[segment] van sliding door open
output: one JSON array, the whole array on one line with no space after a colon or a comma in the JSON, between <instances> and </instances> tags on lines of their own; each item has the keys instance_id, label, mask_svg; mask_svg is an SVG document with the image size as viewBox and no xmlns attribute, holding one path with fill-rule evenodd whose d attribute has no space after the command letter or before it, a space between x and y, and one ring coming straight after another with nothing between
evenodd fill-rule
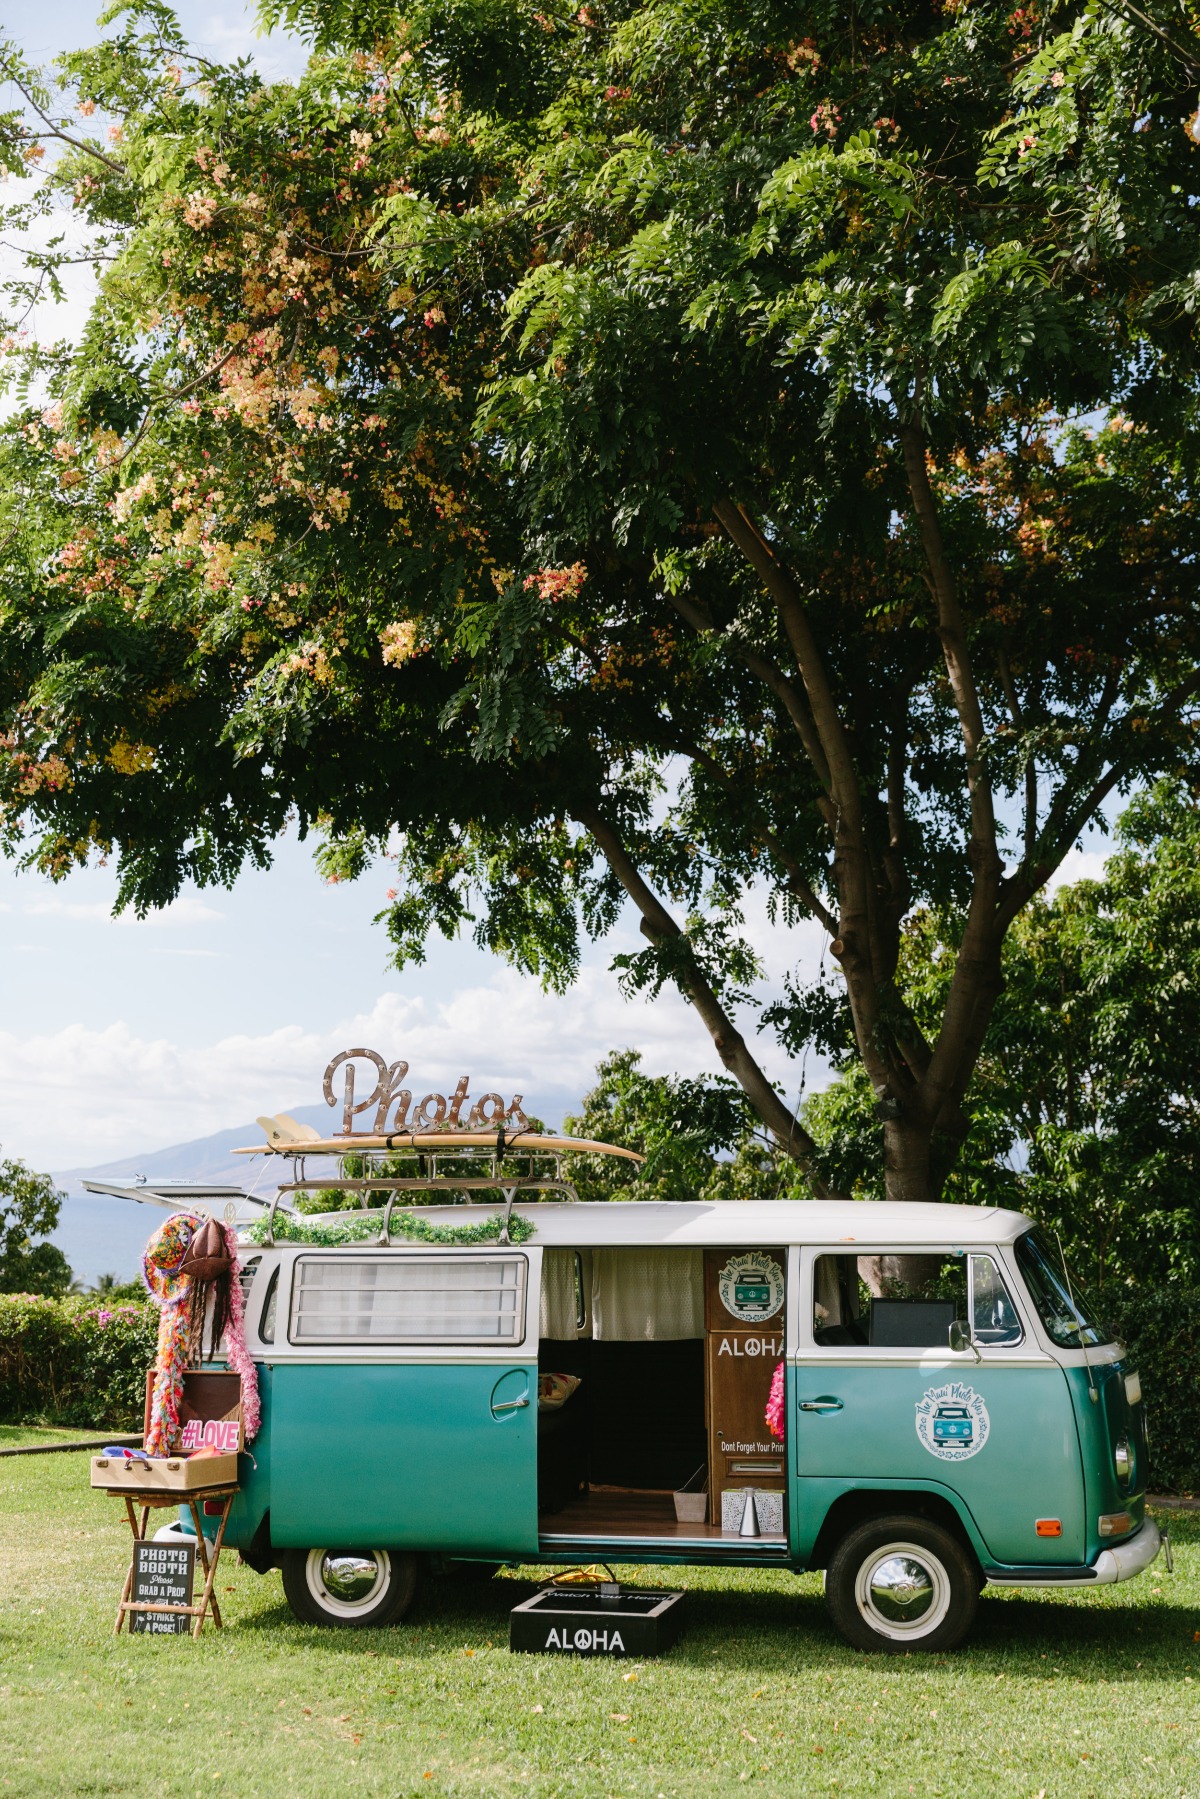
<instances>
[{"instance_id":1,"label":"van sliding door open","mask_svg":"<svg viewBox=\"0 0 1200 1799\"><path fill-rule=\"evenodd\" d=\"M632 1551L691 1561L716 1557L760 1561L787 1557L784 1448L769 1436L764 1415L772 1374L784 1351L785 1275L783 1251L646 1244L545 1250L540 1376L558 1397L554 1412L540 1420L540 1542L543 1555L601 1553L628 1558ZM748 1488L758 1495L750 1529L743 1531Z\"/></svg>"}]
</instances>

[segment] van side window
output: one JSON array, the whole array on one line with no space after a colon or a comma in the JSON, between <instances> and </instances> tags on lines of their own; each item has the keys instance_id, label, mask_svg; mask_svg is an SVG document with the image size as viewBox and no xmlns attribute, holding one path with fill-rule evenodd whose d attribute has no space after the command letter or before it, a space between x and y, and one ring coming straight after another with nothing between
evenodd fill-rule
<instances>
[{"instance_id":1,"label":"van side window","mask_svg":"<svg viewBox=\"0 0 1200 1799\"><path fill-rule=\"evenodd\" d=\"M951 1322L967 1318L967 1256L938 1251L929 1253L859 1256L846 1254L817 1257L814 1272L814 1342L823 1347L863 1346L908 1349L947 1348Z\"/></svg>"},{"instance_id":2,"label":"van side window","mask_svg":"<svg viewBox=\"0 0 1200 1799\"><path fill-rule=\"evenodd\" d=\"M243 1309L248 1302L255 1275L262 1260L262 1256L252 1256L242 1264L239 1274L238 1279L242 1294Z\"/></svg>"},{"instance_id":3,"label":"van side window","mask_svg":"<svg viewBox=\"0 0 1200 1799\"><path fill-rule=\"evenodd\" d=\"M1019 1317L1006 1288L999 1268L992 1255L971 1253L970 1257L971 1323L974 1341L981 1346L1014 1346L1023 1340L1023 1332Z\"/></svg>"},{"instance_id":4,"label":"van side window","mask_svg":"<svg viewBox=\"0 0 1200 1799\"><path fill-rule=\"evenodd\" d=\"M244 1316L255 1277L262 1260L260 1254L251 1257L242 1264L237 1277L242 1297L243 1316ZM216 1357L228 1360L228 1329L223 1332L215 1353ZM211 1304L206 1317L206 1329L210 1326L212 1315Z\"/></svg>"},{"instance_id":5,"label":"van side window","mask_svg":"<svg viewBox=\"0 0 1200 1799\"><path fill-rule=\"evenodd\" d=\"M267 1343L273 1343L275 1339L276 1312L280 1270L278 1264L271 1273L266 1293L259 1328L260 1340Z\"/></svg>"},{"instance_id":6,"label":"van side window","mask_svg":"<svg viewBox=\"0 0 1200 1799\"><path fill-rule=\"evenodd\" d=\"M524 1256L402 1255L355 1256L339 1252L298 1257L293 1278L289 1339L293 1344L517 1345L524 1341L527 1260Z\"/></svg>"}]
</instances>

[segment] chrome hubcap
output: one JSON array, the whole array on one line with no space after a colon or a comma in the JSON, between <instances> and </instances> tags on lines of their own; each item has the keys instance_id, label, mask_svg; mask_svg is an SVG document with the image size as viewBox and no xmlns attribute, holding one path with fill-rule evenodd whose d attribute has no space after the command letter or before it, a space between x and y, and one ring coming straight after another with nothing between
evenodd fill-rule
<instances>
[{"instance_id":1,"label":"chrome hubcap","mask_svg":"<svg viewBox=\"0 0 1200 1799\"><path fill-rule=\"evenodd\" d=\"M311 1591L324 1610L343 1616L359 1613L376 1603L386 1588L390 1577L390 1561L386 1551L331 1551L315 1549L309 1552L306 1567L307 1582Z\"/></svg>"},{"instance_id":2,"label":"chrome hubcap","mask_svg":"<svg viewBox=\"0 0 1200 1799\"><path fill-rule=\"evenodd\" d=\"M870 1603L882 1616L894 1622L909 1624L924 1616L934 1599L934 1586L927 1570L913 1558L905 1556L893 1556L874 1565L869 1580Z\"/></svg>"},{"instance_id":3,"label":"chrome hubcap","mask_svg":"<svg viewBox=\"0 0 1200 1799\"><path fill-rule=\"evenodd\" d=\"M857 1577L855 1597L860 1613L876 1633L889 1639L918 1638L931 1634L941 1624L949 1609L951 1595L949 1577L938 1556L920 1546L904 1542L885 1545L864 1560Z\"/></svg>"}]
</instances>

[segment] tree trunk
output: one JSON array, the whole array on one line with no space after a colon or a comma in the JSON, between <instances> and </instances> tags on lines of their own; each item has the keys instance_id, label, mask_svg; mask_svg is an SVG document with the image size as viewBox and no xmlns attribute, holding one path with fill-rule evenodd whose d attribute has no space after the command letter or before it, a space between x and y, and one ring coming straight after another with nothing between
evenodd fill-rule
<instances>
[{"instance_id":1,"label":"tree trunk","mask_svg":"<svg viewBox=\"0 0 1200 1799\"><path fill-rule=\"evenodd\" d=\"M927 1202L936 1200L938 1196L933 1189L931 1158L932 1131L929 1126L901 1118L884 1120L885 1171L885 1193L888 1200Z\"/></svg>"}]
</instances>

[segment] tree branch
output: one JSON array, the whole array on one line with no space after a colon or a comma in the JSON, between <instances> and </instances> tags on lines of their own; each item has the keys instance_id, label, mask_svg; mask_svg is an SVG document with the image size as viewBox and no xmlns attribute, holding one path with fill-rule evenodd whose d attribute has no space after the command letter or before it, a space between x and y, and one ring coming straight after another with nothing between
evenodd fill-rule
<instances>
[{"instance_id":1,"label":"tree branch","mask_svg":"<svg viewBox=\"0 0 1200 1799\"><path fill-rule=\"evenodd\" d=\"M1032 867L1037 838L1037 777L1036 764L1032 756L1026 756L1024 772L1025 790L1023 829L1024 861L1027 867ZM1025 720L1006 652L1002 645L997 651L997 662L1002 687L1014 727L1022 736L1025 731Z\"/></svg>"},{"instance_id":2,"label":"tree branch","mask_svg":"<svg viewBox=\"0 0 1200 1799\"><path fill-rule=\"evenodd\" d=\"M13 69L8 59L0 58L0 71L11 81L43 123L45 129L37 136L48 136L63 142L92 157L113 171L123 175L127 172L124 164L107 156L84 141L76 139L56 125Z\"/></svg>"},{"instance_id":3,"label":"tree branch","mask_svg":"<svg viewBox=\"0 0 1200 1799\"><path fill-rule=\"evenodd\" d=\"M973 879L968 914L933 1056L920 1084L918 1105L926 1120L954 1126L961 1096L982 1044L1000 986L1000 930L997 913L1003 871L998 845L993 795L984 757L985 728L955 578L946 552L936 500L929 478L924 431L910 420L901 423L899 432L906 475L937 608L938 632L965 749L971 824L968 853Z\"/></svg>"},{"instance_id":4,"label":"tree branch","mask_svg":"<svg viewBox=\"0 0 1200 1799\"><path fill-rule=\"evenodd\" d=\"M907 687L897 705L888 744L886 778L886 799L888 846L885 859L894 916L899 924L907 910L911 891L905 854L907 845L907 817L905 783L907 763L909 704L912 690Z\"/></svg>"},{"instance_id":5,"label":"tree branch","mask_svg":"<svg viewBox=\"0 0 1200 1799\"><path fill-rule=\"evenodd\" d=\"M761 580L775 604L797 662L823 755L828 765L827 784L847 818L854 818L861 830L861 814L852 753L823 662L799 594L772 549L742 508L727 497L714 502L713 513Z\"/></svg>"},{"instance_id":6,"label":"tree branch","mask_svg":"<svg viewBox=\"0 0 1200 1799\"><path fill-rule=\"evenodd\" d=\"M1100 0L1100 4L1107 10L1120 16L1124 13L1130 13L1137 19L1179 57L1191 74L1195 75L1200 68L1200 55L1195 47L1190 49L1179 43L1158 24L1129 0Z\"/></svg>"},{"instance_id":7,"label":"tree branch","mask_svg":"<svg viewBox=\"0 0 1200 1799\"><path fill-rule=\"evenodd\" d=\"M796 660L821 746L829 767L829 788L833 802L834 880L840 907L839 940L834 951L846 980L859 1050L876 1094L883 1099L892 1089L892 1071L879 1041L881 987L890 982L895 969L896 935L893 919L884 924L878 916L878 891L867 843L861 786L852 745L800 593L770 545L742 507L726 497L714 502L714 515L757 574L775 606Z\"/></svg>"},{"instance_id":8,"label":"tree branch","mask_svg":"<svg viewBox=\"0 0 1200 1799\"><path fill-rule=\"evenodd\" d=\"M983 756L985 729L955 579L946 553L936 501L928 475L925 432L910 422L899 427L906 474L938 612L938 632L966 752L972 827L973 869L977 883L989 877L993 887L1000 877L1001 867L997 843L993 798Z\"/></svg>"},{"instance_id":9,"label":"tree branch","mask_svg":"<svg viewBox=\"0 0 1200 1799\"><path fill-rule=\"evenodd\" d=\"M129 444L115 461L114 466L119 467L135 449L144 436L159 406L165 403L179 400L215 376L235 354L238 346L232 346L219 360L192 380L181 387L156 396L149 401L142 421Z\"/></svg>"},{"instance_id":10,"label":"tree branch","mask_svg":"<svg viewBox=\"0 0 1200 1799\"><path fill-rule=\"evenodd\" d=\"M689 955L686 971L678 979L709 1032L723 1064L736 1079L782 1149L802 1165L820 1197L829 1197L826 1189L811 1175L810 1160L817 1146L786 1107L755 1060L693 957ZM653 943L679 942L684 934L649 886L626 849L616 829L596 806L582 805L574 808L575 818L590 833L623 889L640 912L642 933Z\"/></svg>"},{"instance_id":11,"label":"tree branch","mask_svg":"<svg viewBox=\"0 0 1200 1799\"><path fill-rule=\"evenodd\" d=\"M737 654L745 664L780 700L794 724L823 789L828 793L830 788L829 766L820 742L810 707L793 682L767 658L736 637L732 632L720 630L703 609L686 595L668 594L671 603L688 624L699 634L719 635L723 644Z\"/></svg>"},{"instance_id":12,"label":"tree branch","mask_svg":"<svg viewBox=\"0 0 1200 1799\"><path fill-rule=\"evenodd\" d=\"M788 890L803 903L808 911L835 938L838 933L838 921L820 899L805 877L799 863L787 850L770 825L761 818L749 827L752 833L775 857L786 873ZM745 796L740 793L734 780L711 753L699 746L680 740L678 746L682 753L698 763L727 793L745 803Z\"/></svg>"}]
</instances>

